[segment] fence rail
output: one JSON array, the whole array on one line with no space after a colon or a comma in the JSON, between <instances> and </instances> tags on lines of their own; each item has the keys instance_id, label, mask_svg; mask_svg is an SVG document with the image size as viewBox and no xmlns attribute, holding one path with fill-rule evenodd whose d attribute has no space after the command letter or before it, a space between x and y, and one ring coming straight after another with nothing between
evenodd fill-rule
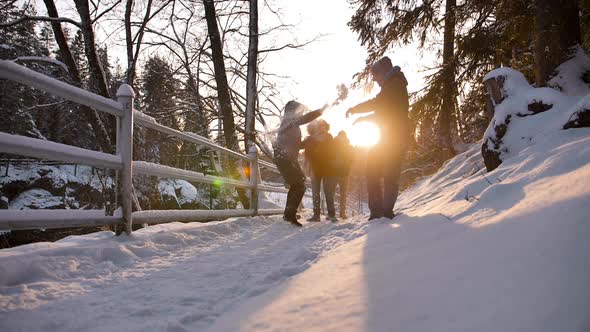
<instances>
[{"instance_id":1,"label":"fence rail","mask_svg":"<svg viewBox=\"0 0 590 332\"><path fill-rule=\"evenodd\" d=\"M112 216L105 215L104 211L72 210L0 210L0 229L34 229L123 224L126 232L131 233L133 224L154 224L175 221L202 221L244 216L281 214L282 209L258 209L258 192L263 191L286 193L287 189L260 183L258 167L264 167L278 173L274 164L258 159L258 150L254 147L245 155L218 145L205 137L173 129L160 124L154 119L138 111L133 109L134 93L131 87L126 84L121 85L117 93L117 101L100 96L36 72L7 60L0 60L0 78L20 83L115 116L117 117L116 140L116 151L115 155L85 149L39 139L9 134L0 132L0 152L36 158L41 158L88 165L117 170L119 175L117 190L121 195L121 205ZM251 209L219 210L170 210L132 211L132 178L134 173L212 184L220 184L250 190ZM133 145L133 129L134 123L183 140L221 152L249 163L250 174L249 179L243 180L207 175L197 172L141 161L132 161Z\"/></svg>"}]
</instances>

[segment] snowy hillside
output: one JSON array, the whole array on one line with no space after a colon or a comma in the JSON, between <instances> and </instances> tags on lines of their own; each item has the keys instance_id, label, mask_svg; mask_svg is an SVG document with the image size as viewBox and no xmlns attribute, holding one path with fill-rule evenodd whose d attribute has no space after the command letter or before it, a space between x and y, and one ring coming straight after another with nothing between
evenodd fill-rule
<instances>
[{"instance_id":1,"label":"snowy hillside","mask_svg":"<svg viewBox=\"0 0 590 332\"><path fill-rule=\"evenodd\" d=\"M484 173L478 145L446 163L440 172L403 193L399 207L404 212L392 221L385 219L370 223L360 218L337 223L308 224L298 230L276 218L241 218L207 224L167 224L139 230L130 237L115 237L108 232L72 237L53 243L38 243L0 251L0 330L5 331L109 331L114 330L137 331L328 331L588 331L590 327L590 262L587 257L590 252L590 128L561 131L536 137L529 146L490 173Z\"/></svg>"}]
</instances>

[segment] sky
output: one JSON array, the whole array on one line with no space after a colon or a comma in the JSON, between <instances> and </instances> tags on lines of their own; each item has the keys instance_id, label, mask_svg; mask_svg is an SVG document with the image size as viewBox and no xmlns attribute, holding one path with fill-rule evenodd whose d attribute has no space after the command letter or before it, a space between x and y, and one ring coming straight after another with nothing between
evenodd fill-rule
<instances>
[{"instance_id":1,"label":"sky","mask_svg":"<svg viewBox=\"0 0 590 332\"><path fill-rule=\"evenodd\" d=\"M281 93L284 100L296 99L312 109L316 109L335 100L337 96L336 85L343 84L350 86L353 82L353 75L364 68L367 52L357 39L357 35L346 25L354 13L354 9L347 1L337 0L300 0L298 1L275 1L286 21L297 24L291 31L291 38L300 43L320 36L317 40L307 45L302 49L288 49L272 55L263 66L290 78L281 88ZM393 64L401 67L409 82L408 92L418 91L423 85L423 66L430 63L432 58L430 54L426 54L427 61L423 60L415 45L396 48L386 54L392 59ZM348 99L338 106L326 112L323 117L331 126L330 132L335 135L342 129L353 135L355 130L351 130L353 119L346 119L344 114L347 108L373 96L379 91L376 85L367 93L361 89L356 91L350 90ZM262 12L260 26L265 24L264 20L268 12ZM290 37L282 35L281 42Z\"/></svg>"},{"instance_id":2,"label":"sky","mask_svg":"<svg viewBox=\"0 0 590 332\"><path fill-rule=\"evenodd\" d=\"M322 35L319 39L308 45L302 50L286 50L270 59L267 66L281 71L293 79L292 86L284 93L297 99L313 108L322 106L326 102L334 100L336 93L336 85L342 83L349 85L353 82L353 75L364 68L367 53L347 24L355 11L347 1L337 0L300 0L298 1L279 1L282 11L288 20L298 22L297 26L292 29L294 35L300 42L312 39L317 36ZM410 46L396 49L387 54L395 65L401 66L409 82L409 91L417 91L423 84L422 74L418 71L422 68L422 62L415 46Z\"/></svg>"},{"instance_id":3,"label":"sky","mask_svg":"<svg viewBox=\"0 0 590 332\"><path fill-rule=\"evenodd\" d=\"M287 32L261 37L260 45L272 43L279 45L291 42L300 43L311 40L319 36L317 40L297 50L287 49L272 54L264 65L266 69L291 78L283 82L281 93L285 100L296 99L312 108L319 107L336 98L336 85L342 83L349 85L353 82L353 75L361 70L365 65L366 51L360 44L355 33L346 25L355 11L347 1L337 0L268 0L269 5L280 13L283 22L295 25ZM395 65L401 66L409 82L408 91L417 91L423 84L421 71L423 62L415 46L410 46L395 49L387 53ZM100 43L105 41L111 44L109 48L111 60L118 57L120 63L125 64L125 55L123 46L115 46L112 34L108 37L99 28L96 33ZM259 1L260 21L260 33L265 27L276 25L275 17L264 5L265 1ZM73 4L69 1L56 1L61 14L76 16ZM46 9L40 0L35 0L41 15Z\"/></svg>"},{"instance_id":4,"label":"sky","mask_svg":"<svg viewBox=\"0 0 590 332\"><path fill-rule=\"evenodd\" d=\"M273 10L279 12L282 22L294 25L286 32L274 33L260 37L260 48L283 45L289 43L299 44L308 41L315 40L300 49L285 49L279 52L272 52L262 65L264 71L286 77L282 79L277 78L277 85L280 92L280 99L282 103L295 99L312 109L316 109L334 101L337 96L336 86L340 84L351 85L355 74L364 68L367 52L357 39L357 35L346 25L354 13L354 9L348 1L336 0L300 0L296 1L286 0L259 1L259 29L261 33L278 24L276 16L264 5L268 1ZM426 61L416 47L411 45L406 47L396 47L386 54L391 58L393 63L401 67L409 82L408 89L410 93L423 87L423 68L432 62L432 54L425 52ZM345 119L344 114L347 108L373 96L379 91L376 85L372 91L367 92L363 90L349 91L349 98L337 107L330 109L323 117L333 126L331 131L334 135L341 130L349 130L353 121ZM105 30L101 29L96 30L99 43L109 43L109 54L112 61L119 59L118 63L125 64L125 51L120 38ZM61 15L76 15L73 5L70 1L57 1ZM43 15L44 5L37 0L37 7ZM143 58L152 53L144 49ZM269 119L270 123L277 122Z\"/></svg>"}]
</instances>

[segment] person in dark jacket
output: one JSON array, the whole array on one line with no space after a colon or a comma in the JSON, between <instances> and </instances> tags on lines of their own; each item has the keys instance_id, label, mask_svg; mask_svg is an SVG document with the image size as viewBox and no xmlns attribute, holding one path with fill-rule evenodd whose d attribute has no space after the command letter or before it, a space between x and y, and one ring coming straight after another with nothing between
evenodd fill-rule
<instances>
[{"instance_id":1,"label":"person in dark jacket","mask_svg":"<svg viewBox=\"0 0 590 332\"><path fill-rule=\"evenodd\" d=\"M305 114L307 107L296 101L289 101L284 108L284 112L278 132L277 137L273 145L274 161L279 171L283 177L289 188L286 205L284 212L283 219L297 226L303 226L297 220L296 212L305 192L305 176L300 167L298 161L299 150L301 149L301 131L299 127L312 121L322 115L324 108L309 112Z\"/></svg>"},{"instance_id":2,"label":"person in dark jacket","mask_svg":"<svg viewBox=\"0 0 590 332\"><path fill-rule=\"evenodd\" d=\"M337 185L339 188L340 197L339 214L340 218L345 219L347 218L346 211L348 184L349 175L354 154L354 150L345 131L340 131L334 140L334 148L336 157L334 160L337 179Z\"/></svg>"},{"instance_id":3,"label":"person in dark jacket","mask_svg":"<svg viewBox=\"0 0 590 332\"><path fill-rule=\"evenodd\" d=\"M334 145L333 138L329 132L329 124L323 120L316 120L308 125L308 130L309 136L302 142L302 146L305 150L305 157L310 166L311 170L312 197L313 201L313 216L307 221L320 221L321 199L320 201L322 185L327 207L329 220L336 222L334 198L336 182L336 173L334 165Z\"/></svg>"},{"instance_id":4,"label":"person in dark jacket","mask_svg":"<svg viewBox=\"0 0 590 332\"><path fill-rule=\"evenodd\" d=\"M407 90L407 81L399 66L393 67L391 61L388 57L384 57L375 63L371 68L372 79L382 88L376 97L351 108L346 113L347 117L353 114L374 111L374 114L370 116L372 121L380 128L381 136L380 142L371 148L368 153L366 170L370 215L369 220L382 217L393 218L395 214L393 210L398 194L401 165L407 146L409 138L409 121L408 117L409 101ZM383 178L383 188L379 184Z\"/></svg>"}]
</instances>

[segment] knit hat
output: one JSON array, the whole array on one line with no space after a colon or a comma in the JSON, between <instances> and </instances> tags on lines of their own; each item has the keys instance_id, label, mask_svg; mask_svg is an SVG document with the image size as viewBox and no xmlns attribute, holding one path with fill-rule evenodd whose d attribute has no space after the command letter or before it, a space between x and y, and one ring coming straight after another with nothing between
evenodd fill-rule
<instances>
[{"instance_id":1,"label":"knit hat","mask_svg":"<svg viewBox=\"0 0 590 332\"><path fill-rule=\"evenodd\" d=\"M308 108L304 105L294 100L291 100L286 104L284 110L286 115L288 113L292 113L299 114L305 112Z\"/></svg>"},{"instance_id":2,"label":"knit hat","mask_svg":"<svg viewBox=\"0 0 590 332\"><path fill-rule=\"evenodd\" d=\"M373 64L370 70L372 75L376 75L381 74L381 76L384 76L393 69L392 61L388 58L390 57L385 56Z\"/></svg>"}]
</instances>

